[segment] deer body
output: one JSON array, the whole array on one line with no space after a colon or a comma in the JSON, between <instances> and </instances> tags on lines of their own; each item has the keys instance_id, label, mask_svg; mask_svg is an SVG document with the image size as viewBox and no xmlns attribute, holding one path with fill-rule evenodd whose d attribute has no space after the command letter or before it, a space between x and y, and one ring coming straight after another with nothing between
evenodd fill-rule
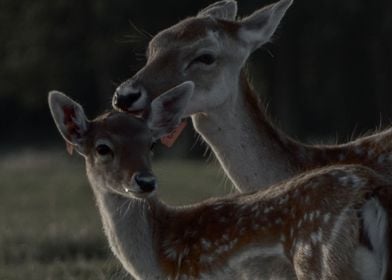
<instances>
[{"instance_id":1,"label":"deer body","mask_svg":"<svg viewBox=\"0 0 392 280\"><path fill-rule=\"evenodd\" d=\"M95 183L91 180L107 236L113 251L128 272L139 279L254 279L256 274L258 279L270 279L272 275L264 273L271 269L264 260L273 260L280 263L273 276L285 279L295 279L295 273L299 279L358 279L359 275L355 268L355 250L366 250L359 243L359 221L354 205L361 202L366 190L361 188L361 184L368 181L369 174L363 173L364 178L356 177L359 172L354 168L332 168L338 174L335 178L324 171L291 181L287 184L265 192L223 199L212 200L184 208L175 208L167 206L155 198L142 201L107 192L101 193ZM308 205L303 205L305 197L297 207L291 201L304 192L309 195ZM344 177L350 180L358 180L358 186L347 187L341 186ZM346 262L344 266L333 261L335 258ZM330 246L327 252L322 250L326 243ZM324 189L335 194L331 195L323 194ZM330 184L334 186L333 190L328 189ZM328 275L329 270L334 271L332 275ZM327 267L321 262L328 262ZM351 188L359 188L353 192ZM314 199L315 193L319 200Z\"/></svg>"},{"instance_id":2,"label":"deer body","mask_svg":"<svg viewBox=\"0 0 392 280\"><path fill-rule=\"evenodd\" d=\"M209 145L221 164L223 168L238 190L247 192L260 189L306 171L333 164L364 164L384 175L391 177L391 146L392 130L342 145L334 146L309 146L294 141L273 126L267 117L244 73L245 64L250 54L270 40L287 10L292 5L292 0L283 0L255 11L252 15L236 21L237 5L234 0L223 0L209 6L196 15L158 33L150 42L147 53L147 64L137 73L118 87L113 99L113 107L123 111L143 110L149 106L149 102L171 87L186 80L192 80L195 85L195 91L185 111L185 116L191 116L196 130Z\"/></svg>"},{"instance_id":3,"label":"deer body","mask_svg":"<svg viewBox=\"0 0 392 280\"><path fill-rule=\"evenodd\" d=\"M342 279L385 279L389 272L389 201L391 196L384 178L368 168L353 165L337 166L315 170L258 192L208 200L194 205L179 207L168 207L155 196L156 182L151 172L149 149L151 142L170 131L179 121L193 88L190 83L185 83L154 99L148 121L121 113L108 113L91 122L86 119L81 106L60 93L52 93L49 98L52 113L58 128L68 144L73 146L85 158L88 177L96 198L106 234L112 250L128 272L137 279ZM168 107L171 114L167 117Z\"/></svg>"}]
</instances>

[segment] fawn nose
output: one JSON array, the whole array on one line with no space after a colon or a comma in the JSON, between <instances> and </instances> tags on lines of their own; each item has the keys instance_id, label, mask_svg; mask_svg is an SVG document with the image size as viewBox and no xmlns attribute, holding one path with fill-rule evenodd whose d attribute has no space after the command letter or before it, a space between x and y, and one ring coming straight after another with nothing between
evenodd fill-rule
<instances>
[{"instance_id":1,"label":"fawn nose","mask_svg":"<svg viewBox=\"0 0 392 280\"><path fill-rule=\"evenodd\" d=\"M142 97L143 93L141 88L136 87L131 84L127 83L124 83L117 88L114 94L112 102L113 106L114 107L120 109L124 111L132 111L134 108L136 104Z\"/></svg>"},{"instance_id":2,"label":"fawn nose","mask_svg":"<svg viewBox=\"0 0 392 280\"><path fill-rule=\"evenodd\" d=\"M157 186L157 183L155 178L152 174L148 173L138 173L134 178L137 185L138 185L142 192L151 192L155 190Z\"/></svg>"}]
</instances>

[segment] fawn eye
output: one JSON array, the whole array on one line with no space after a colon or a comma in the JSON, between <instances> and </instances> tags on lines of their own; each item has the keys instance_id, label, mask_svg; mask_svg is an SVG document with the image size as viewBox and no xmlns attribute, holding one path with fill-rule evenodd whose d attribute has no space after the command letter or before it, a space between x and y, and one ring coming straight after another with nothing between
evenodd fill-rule
<instances>
[{"instance_id":1,"label":"fawn eye","mask_svg":"<svg viewBox=\"0 0 392 280\"><path fill-rule=\"evenodd\" d=\"M153 151L156 144L156 142L152 142L150 148L151 151Z\"/></svg>"},{"instance_id":2,"label":"fawn eye","mask_svg":"<svg viewBox=\"0 0 392 280\"><path fill-rule=\"evenodd\" d=\"M95 148L97 153L101 156L108 156L113 154L112 150L109 146L104 144L101 144L99 145Z\"/></svg>"},{"instance_id":3,"label":"fawn eye","mask_svg":"<svg viewBox=\"0 0 392 280\"><path fill-rule=\"evenodd\" d=\"M211 54L206 53L199 56L192 60L188 67L188 68L194 65L200 64L209 66L210 65L214 64L216 60L216 57L212 54Z\"/></svg>"},{"instance_id":4,"label":"fawn eye","mask_svg":"<svg viewBox=\"0 0 392 280\"><path fill-rule=\"evenodd\" d=\"M215 61L215 57L213 55L209 54L205 54L201 55L192 61L195 63L204 63L202 64L210 65L214 63Z\"/></svg>"}]
</instances>

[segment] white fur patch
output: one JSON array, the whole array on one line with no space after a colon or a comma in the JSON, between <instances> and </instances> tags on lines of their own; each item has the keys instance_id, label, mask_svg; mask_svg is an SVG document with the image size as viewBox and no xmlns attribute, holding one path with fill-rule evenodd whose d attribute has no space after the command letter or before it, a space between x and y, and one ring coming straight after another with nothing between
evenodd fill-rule
<instances>
[{"instance_id":1,"label":"white fur patch","mask_svg":"<svg viewBox=\"0 0 392 280\"><path fill-rule=\"evenodd\" d=\"M354 266L355 270L360 274L361 280L375 279L382 279L384 278L380 278L380 270L375 256L371 251L366 248L361 246L356 250L354 258Z\"/></svg>"},{"instance_id":2,"label":"white fur patch","mask_svg":"<svg viewBox=\"0 0 392 280\"><path fill-rule=\"evenodd\" d=\"M387 272L387 267L389 255L387 250L388 246L388 242L387 231L388 223L387 214L384 209L381 205L379 201L375 199L371 199L363 206L362 210L364 229L368 236L373 249L379 271L379 278L371 278L374 279L384 279Z\"/></svg>"}]
</instances>

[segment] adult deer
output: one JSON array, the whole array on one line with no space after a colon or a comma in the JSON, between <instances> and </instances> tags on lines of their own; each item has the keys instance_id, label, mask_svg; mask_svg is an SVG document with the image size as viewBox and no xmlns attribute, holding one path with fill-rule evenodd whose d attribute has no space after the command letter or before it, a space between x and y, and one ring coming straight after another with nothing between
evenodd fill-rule
<instances>
[{"instance_id":1,"label":"adult deer","mask_svg":"<svg viewBox=\"0 0 392 280\"><path fill-rule=\"evenodd\" d=\"M238 189L243 191L256 190L291 177L304 171L336 163L358 163L366 165L383 174L390 176L392 168L391 159L392 130L387 131L343 145L333 146L308 146L292 140L273 126L266 116L264 108L258 105L257 95L252 88L244 72L244 66L251 53L270 40L284 14L291 4L293 0L283 0L258 10L242 20L236 21L237 7L235 0L226 0L217 2L201 11L197 16L188 18L169 28L158 33L150 42L147 53L147 63L136 75L118 87L113 99L113 107L126 111L138 111L148 108L149 102L165 90L185 80L192 80L195 84L195 92L186 109L185 116L191 115L196 130L210 146L229 177Z\"/></svg>"},{"instance_id":2,"label":"adult deer","mask_svg":"<svg viewBox=\"0 0 392 280\"><path fill-rule=\"evenodd\" d=\"M187 81L158 97L152 102L150 116L147 120L119 112L106 113L92 121L88 121L81 106L61 93L53 92L49 95L50 108L57 127L67 143L85 158L87 175L95 195L107 238L115 255L130 274L137 279L349 279L385 279L389 273L388 228L389 213L387 208L390 197L384 179L368 168L352 165L338 166L312 171L279 185L254 193L210 200L184 207L171 207L160 201L155 194L157 184L151 170L149 154L151 143L174 128L179 122L192 92L193 84Z\"/></svg>"}]
</instances>

